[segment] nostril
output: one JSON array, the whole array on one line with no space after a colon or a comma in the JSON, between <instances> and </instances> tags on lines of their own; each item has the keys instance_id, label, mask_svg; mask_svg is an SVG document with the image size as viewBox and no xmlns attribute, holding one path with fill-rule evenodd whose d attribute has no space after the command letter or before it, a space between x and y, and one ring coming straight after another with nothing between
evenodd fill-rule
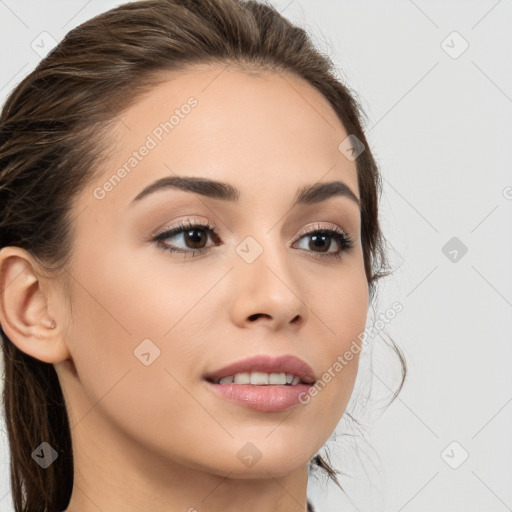
<instances>
[{"instance_id":1,"label":"nostril","mask_svg":"<svg viewBox=\"0 0 512 512\"><path fill-rule=\"evenodd\" d=\"M266 314L254 314L249 317L249 318L251 321L256 319L261 316L269 317L270 319L270 315Z\"/></svg>"}]
</instances>

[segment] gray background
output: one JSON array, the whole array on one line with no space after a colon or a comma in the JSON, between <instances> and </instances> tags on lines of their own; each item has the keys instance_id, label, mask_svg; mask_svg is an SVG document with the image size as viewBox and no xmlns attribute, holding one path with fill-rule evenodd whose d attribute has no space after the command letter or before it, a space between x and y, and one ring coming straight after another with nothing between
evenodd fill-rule
<instances>
[{"instance_id":1,"label":"gray background","mask_svg":"<svg viewBox=\"0 0 512 512\"><path fill-rule=\"evenodd\" d=\"M366 134L383 173L382 225L390 246L394 274L382 282L376 307L377 316L398 300L404 308L385 330L403 349L410 369L407 384L389 409L384 408L398 382L399 367L380 335L373 340L373 350L361 358L361 367L351 404L366 427L361 433L343 418L327 446L334 466L350 475L341 481L348 494L344 495L336 486L311 478L309 492L319 512L350 511L390 511L497 512L512 510L512 384L511 380L512 260L512 71L512 0L468 1L398 1L273 0L282 13L311 32L317 44L332 57L349 86L355 91L368 116ZM44 49L75 26L123 1L88 0L33 1L0 0L0 102L4 101L10 90L36 66ZM11 512L7 439L3 433L0 466L0 512ZM372 383L371 399L362 398Z\"/></svg>"}]
</instances>

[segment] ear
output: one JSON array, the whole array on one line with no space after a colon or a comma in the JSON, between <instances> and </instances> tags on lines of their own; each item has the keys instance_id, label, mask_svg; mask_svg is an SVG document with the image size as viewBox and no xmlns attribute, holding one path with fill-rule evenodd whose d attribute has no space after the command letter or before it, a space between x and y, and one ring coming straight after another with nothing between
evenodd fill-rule
<instances>
[{"instance_id":1,"label":"ear","mask_svg":"<svg viewBox=\"0 0 512 512\"><path fill-rule=\"evenodd\" d=\"M49 284L45 288L50 288L51 280L45 278L41 267L28 251L15 246L9 246L0 249L0 322L5 335L23 352L39 360L49 363L57 363L70 358L70 354L62 335L62 327L57 325L56 316L62 317L62 311L48 311L49 298L43 290L42 283Z\"/></svg>"}]
</instances>

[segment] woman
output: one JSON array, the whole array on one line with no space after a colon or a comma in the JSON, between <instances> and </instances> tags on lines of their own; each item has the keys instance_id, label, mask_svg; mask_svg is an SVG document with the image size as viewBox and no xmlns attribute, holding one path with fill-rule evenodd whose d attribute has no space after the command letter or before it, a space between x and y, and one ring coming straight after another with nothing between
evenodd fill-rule
<instances>
[{"instance_id":1,"label":"woman","mask_svg":"<svg viewBox=\"0 0 512 512\"><path fill-rule=\"evenodd\" d=\"M316 464L337 482L336 471L318 454L344 413L354 386L368 309L386 263L378 217L379 174L361 126L360 109L346 87L335 78L331 61L315 49L306 34L265 4L232 0L150 0L122 5L74 29L9 96L0 118L0 226L1 324L5 366L4 405L11 455L11 481L16 511L257 511L274 512L314 510L306 495L309 468Z\"/></svg>"}]
</instances>

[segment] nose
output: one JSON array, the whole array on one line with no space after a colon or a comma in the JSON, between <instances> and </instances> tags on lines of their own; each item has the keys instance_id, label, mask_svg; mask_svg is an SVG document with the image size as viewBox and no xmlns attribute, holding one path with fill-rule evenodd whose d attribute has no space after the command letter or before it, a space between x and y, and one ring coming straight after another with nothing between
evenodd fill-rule
<instances>
[{"instance_id":1,"label":"nose","mask_svg":"<svg viewBox=\"0 0 512 512\"><path fill-rule=\"evenodd\" d=\"M234 322L243 327L247 327L257 322L265 325L275 331L288 325L298 327L306 321L309 309L301 289L299 276L293 270L290 259L282 247L271 249L266 245L259 256L253 261L249 263L242 258L237 262L234 274L235 286L235 298L232 313Z\"/></svg>"}]
</instances>

